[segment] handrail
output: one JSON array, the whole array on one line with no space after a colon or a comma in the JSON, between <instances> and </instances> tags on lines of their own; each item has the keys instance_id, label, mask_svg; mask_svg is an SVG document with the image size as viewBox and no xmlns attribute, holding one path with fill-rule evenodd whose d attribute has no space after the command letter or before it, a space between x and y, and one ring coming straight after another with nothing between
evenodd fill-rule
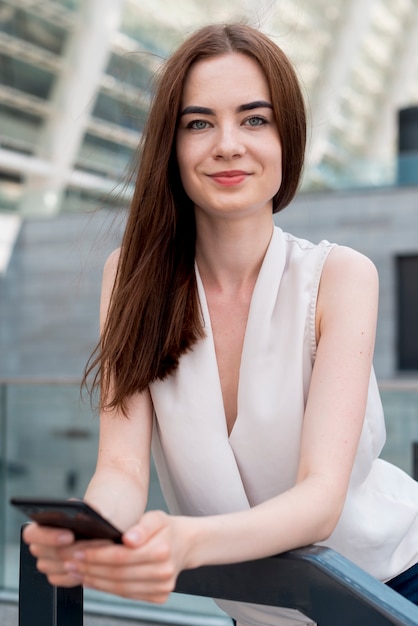
<instances>
[{"instance_id":1,"label":"handrail","mask_svg":"<svg viewBox=\"0 0 418 626\"><path fill-rule=\"evenodd\" d=\"M178 579L175 591L195 595L203 595L216 598L297 609L316 622L320 626L352 626L356 624L371 626L418 626L418 607L401 596L338 553L328 548L316 546L311 546L261 560L221 566L209 566L182 572Z\"/></svg>"},{"instance_id":2,"label":"handrail","mask_svg":"<svg viewBox=\"0 0 418 626\"><path fill-rule=\"evenodd\" d=\"M331 549L311 546L274 557L236 564L217 566L208 566L181 572L176 585L175 592L298 609L321 626L352 626L356 624L371 626L418 626L418 608L413 604L383 584ZM83 587L59 588L50 586L45 576L37 571L35 558L31 554L28 547L21 538L19 597L19 626L83 626Z\"/></svg>"}]
</instances>

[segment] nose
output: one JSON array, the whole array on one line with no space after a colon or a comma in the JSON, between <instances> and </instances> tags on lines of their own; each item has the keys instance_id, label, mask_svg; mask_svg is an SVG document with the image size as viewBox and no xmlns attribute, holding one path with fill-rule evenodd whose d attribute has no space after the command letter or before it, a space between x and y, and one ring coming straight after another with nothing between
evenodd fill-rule
<instances>
[{"instance_id":1,"label":"nose","mask_svg":"<svg viewBox=\"0 0 418 626\"><path fill-rule=\"evenodd\" d=\"M217 130L215 137L215 141L213 149L213 154L214 158L228 160L242 156L245 152L245 146L243 142L243 138L238 127L231 123L220 125Z\"/></svg>"}]
</instances>

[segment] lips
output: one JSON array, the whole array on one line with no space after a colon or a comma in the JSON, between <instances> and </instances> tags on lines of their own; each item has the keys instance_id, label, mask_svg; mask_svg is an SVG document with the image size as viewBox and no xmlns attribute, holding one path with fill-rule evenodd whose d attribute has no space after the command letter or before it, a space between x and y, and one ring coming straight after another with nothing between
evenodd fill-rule
<instances>
[{"instance_id":1,"label":"lips","mask_svg":"<svg viewBox=\"0 0 418 626\"><path fill-rule=\"evenodd\" d=\"M221 185L228 186L238 185L242 182L249 176L248 172L243 171L239 170L228 170L226 171L221 171L210 175L211 178L217 183Z\"/></svg>"}]
</instances>

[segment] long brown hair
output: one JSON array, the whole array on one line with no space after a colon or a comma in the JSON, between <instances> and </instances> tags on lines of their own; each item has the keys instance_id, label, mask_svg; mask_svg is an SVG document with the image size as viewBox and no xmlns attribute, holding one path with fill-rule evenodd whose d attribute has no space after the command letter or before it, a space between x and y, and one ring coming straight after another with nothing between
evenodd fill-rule
<instances>
[{"instance_id":1,"label":"long brown hair","mask_svg":"<svg viewBox=\"0 0 418 626\"><path fill-rule=\"evenodd\" d=\"M269 84L274 113L281 141L283 166L281 187L273 199L273 213L282 210L293 198L298 186L303 164L306 136L306 122L303 98L294 69L282 50L264 34L244 24L208 25L192 34L167 61L157 77L156 88L141 142L141 158L121 248L117 273L107 318L100 342L87 364L84 380L94 370L93 390L101 384L101 406L105 408L121 408L125 413L128 396L147 388L152 381L164 378L176 369L180 358L203 334L203 330L194 269L196 232L193 205L182 187L175 154L176 131L184 83L190 67L198 60L237 51L256 60L263 71Z\"/></svg>"}]
</instances>

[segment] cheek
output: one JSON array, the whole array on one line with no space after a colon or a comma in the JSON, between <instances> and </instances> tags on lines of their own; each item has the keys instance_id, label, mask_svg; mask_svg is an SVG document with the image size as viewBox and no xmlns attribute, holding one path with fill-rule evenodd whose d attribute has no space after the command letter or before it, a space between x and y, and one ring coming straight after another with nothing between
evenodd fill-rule
<instances>
[{"instance_id":1,"label":"cheek","mask_svg":"<svg viewBox=\"0 0 418 626\"><path fill-rule=\"evenodd\" d=\"M282 159L282 149L281 142L277 140L277 137L275 141L271 143L271 156L274 160L276 163L280 163L281 165Z\"/></svg>"},{"instance_id":2,"label":"cheek","mask_svg":"<svg viewBox=\"0 0 418 626\"><path fill-rule=\"evenodd\" d=\"M185 190L189 196L189 190L192 191L195 186L198 185L198 171L204 158L200 147L186 140L186 141L179 138L176 144L176 154L179 172L182 183Z\"/></svg>"},{"instance_id":3,"label":"cheek","mask_svg":"<svg viewBox=\"0 0 418 626\"><path fill-rule=\"evenodd\" d=\"M281 144L277 144L279 145L274 146L270 152L270 156L269 161L277 177L281 180L282 176L282 153Z\"/></svg>"},{"instance_id":4,"label":"cheek","mask_svg":"<svg viewBox=\"0 0 418 626\"><path fill-rule=\"evenodd\" d=\"M184 170L191 167L195 159L196 149L195 142L191 141L189 137L183 133L179 133L176 143L176 155L179 166L180 169Z\"/></svg>"}]
</instances>

